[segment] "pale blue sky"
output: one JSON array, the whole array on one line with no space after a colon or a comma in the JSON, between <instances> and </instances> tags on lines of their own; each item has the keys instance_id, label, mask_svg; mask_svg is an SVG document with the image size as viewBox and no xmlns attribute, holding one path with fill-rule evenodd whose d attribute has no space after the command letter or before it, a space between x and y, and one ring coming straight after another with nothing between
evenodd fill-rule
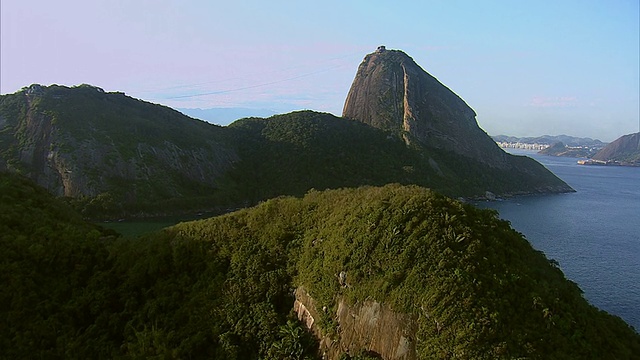
<instances>
[{"instance_id":1,"label":"pale blue sky","mask_svg":"<svg viewBox=\"0 0 640 360\"><path fill-rule=\"evenodd\" d=\"M417 63L463 98L478 114L478 122L488 133L524 136L568 134L610 140L638 130L640 115L640 33L638 0L472 1L249 1L95 0L89 1L1 0L0 93L11 93L33 83L73 85L87 83L112 91L122 91L134 97L179 108L246 107L286 112L298 109L311 109L339 114L361 58L381 44L407 52Z\"/></svg>"}]
</instances>

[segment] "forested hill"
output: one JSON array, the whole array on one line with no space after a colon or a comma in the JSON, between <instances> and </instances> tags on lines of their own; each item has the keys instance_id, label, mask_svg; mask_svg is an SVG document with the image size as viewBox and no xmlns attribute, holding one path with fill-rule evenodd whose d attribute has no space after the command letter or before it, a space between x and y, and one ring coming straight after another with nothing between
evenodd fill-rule
<instances>
[{"instance_id":1,"label":"forested hill","mask_svg":"<svg viewBox=\"0 0 640 360\"><path fill-rule=\"evenodd\" d=\"M381 185L393 182L426 186L452 197L482 197L487 191L500 195L564 192L573 190L538 163L528 158L501 154L505 166L496 167L453 151L420 143L407 145L398 134L323 113L303 111L260 119L256 118L240 120L227 127L217 126L187 117L169 108L135 99L120 93L108 93L89 85L73 87L33 85L14 94L0 96L0 168L27 176L56 195L66 197L73 206L89 217L114 217L159 215L189 211L218 210L243 206L280 195L302 195L311 188L320 189L367 185Z\"/></svg>"},{"instance_id":2,"label":"forested hill","mask_svg":"<svg viewBox=\"0 0 640 360\"><path fill-rule=\"evenodd\" d=\"M23 359L32 358L51 359L74 358L94 358L92 351L104 358L108 355L109 349L104 348L103 339L110 336L109 319L111 315L110 301L112 280L103 277L112 267L108 247L114 240L116 235L84 221L81 216L59 200L54 198L44 189L27 180L5 172L0 172L0 284L0 346L2 359ZM116 346L112 342L108 347Z\"/></svg>"},{"instance_id":3,"label":"forested hill","mask_svg":"<svg viewBox=\"0 0 640 360\"><path fill-rule=\"evenodd\" d=\"M82 85L75 87L32 85L14 94L0 96L0 168L27 176L56 195L75 199L77 207L85 210L88 214L159 211L209 203L218 195L220 177L231 167L237 156L233 149L224 142L224 128L190 118L172 109L132 98L120 93L108 93L94 86Z\"/></svg>"},{"instance_id":4,"label":"forested hill","mask_svg":"<svg viewBox=\"0 0 640 360\"><path fill-rule=\"evenodd\" d=\"M561 271L491 210L481 210L415 186L392 185L312 192L301 198L277 198L256 207L205 220L180 224L162 232L137 239L120 239L80 220L79 216L34 184L5 173L0 174L0 270L3 285L0 289L0 343L3 358L127 358L316 359L319 346L333 359L358 356L362 359L390 358L389 353L403 353L404 358L535 359L631 359L640 352L640 336L621 320L589 306L576 285L565 279ZM298 312L313 317L312 333L292 315L295 288ZM389 327L364 338L357 335L377 324ZM368 325L352 323L355 317L363 317Z\"/></svg>"},{"instance_id":5,"label":"forested hill","mask_svg":"<svg viewBox=\"0 0 640 360\"><path fill-rule=\"evenodd\" d=\"M606 146L595 155L594 154L593 159L603 161L616 161L625 165L629 165L640 166L640 133L633 133L622 136Z\"/></svg>"},{"instance_id":6,"label":"forested hill","mask_svg":"<svg viewBox=\"0 0 640 360\"><path fill-rule=\"evenodd\" d=\"M321 189L370 185L382 185L390 183L415 184L431 188L452 197L470 197L483 195L488 191L498 194L548 193L572 191L571 188L541 165L530 158L505 154L510 164L509 168L496 168L457 153L420 144L406 145L401 137L365 124L336 117L330 114L310 111L300 111L263 119L259 118L243 119L233 123L228 128L236 133L239 155L241 160L230 174L239 174L233 177L232 182L252 195L251 199L265 199L280 195L301 195L311 188Z\"/></svg>"}]
</instances>

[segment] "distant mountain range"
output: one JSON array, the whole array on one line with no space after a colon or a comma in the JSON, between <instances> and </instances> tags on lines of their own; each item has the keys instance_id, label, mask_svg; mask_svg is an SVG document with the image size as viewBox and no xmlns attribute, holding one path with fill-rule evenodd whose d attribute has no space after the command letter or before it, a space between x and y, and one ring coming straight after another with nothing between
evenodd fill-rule
<instances>
[{"instance_id":1,"label":"distant mountain range","mask_svg":"<svg viewBox=\"0 0 640 360\"><path fill-rule=\"evenodd\" d=\"M576 137L565 135L544 135L536 137L519 137L504 135L496 135L492 137L495 142L513 143L536 144L551 146L556 143L560 142L569 147L585 147L602 148L607 144L597 139Z\"/></svg>"},{"instance_id":2,"label":"distant mountain range","mask_svg":"<svg viewBox=\"0 0 640 360\"><path fill-rule=\"evenodd\" d=\"M118 92L108 93L90 84L73 87L31 85L16 93L0 96L0 168L29 177L55 195L64 196L87 216L158 215L198 209L218 210L251 204L280 195L302 195L312 188L319 189L398 183L426 186L453 197L481 197L488 193L500 195L573 191L568 185L531 158L505 154L477 125L474 112L455 94L422 69L407 55L399 51L384 51L368 55L360 66L345 105L344 119L329 114L304 111L264 118L246 118L224 127L196 120L169 108L135 99Z\"/></svg>"},{"instance_id":3,"label":"distant mountain range","mask_svg":"<svg viewBox=\"0 0 640 360\"><path fill-rule=\"evenodd\" d=\"M606 163L621 165L636 166L640 165L640 133L634 133L632 134L624 135L612 142L607 144L596 139L575 137L565 135L553 136L546 135L538 137L517 137L502 135L493 136L493 138L501 147L518 147L534 149L545 155L582 158L589 158L596 161L597 164Z\"/></svg>"},{"instance_id":4,"label":"distant mountain range","mask_svg":"<svg viewBox=\"0 0 640 360\"><path fill-rule=\"evenodd\" d=\"M589 158L599 151L599 148L588 147L584 146L573 146L571 147L566 145L562 142L557 142L537 152L540 154L552 156L572 157L577 158Z\"/></svg>"}]
</instances>

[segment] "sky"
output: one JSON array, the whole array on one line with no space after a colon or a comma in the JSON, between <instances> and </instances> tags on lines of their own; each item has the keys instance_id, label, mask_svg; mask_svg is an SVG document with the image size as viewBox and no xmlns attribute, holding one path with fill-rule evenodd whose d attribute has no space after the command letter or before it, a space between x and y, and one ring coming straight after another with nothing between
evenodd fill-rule
<instances>
[{"instance_id":1,"label":"sky","mask_svg":"<svg viewBox=\"0 0 640 360\"><path fill-rule=\"evenodd\" d=\"M13 93L33 83L66 85L91 84L109 91L121 91L132 97L177 108L235 108L267 109L279 113L307 108L339 115L361 59L380 45L405 51L424 69L464 99L476 111L478 124L491 135L535 136L564 134L612 141L622 135L640 131L640 9L638 0L468 1L445 0L411 1L342 0L306 1L103 0L1 0L0 5L0 94Z\"/></svg>"}]
</instances>

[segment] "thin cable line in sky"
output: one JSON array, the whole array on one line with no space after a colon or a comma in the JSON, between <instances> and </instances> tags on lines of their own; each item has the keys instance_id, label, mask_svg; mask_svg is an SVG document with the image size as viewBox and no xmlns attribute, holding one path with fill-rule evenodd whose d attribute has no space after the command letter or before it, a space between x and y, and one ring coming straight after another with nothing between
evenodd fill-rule
<instances>
[{"instance_id":1,"label":"thin cable line in sky","mask_svg":"<svg viewBox=\"0 0 640 360\"><path fill-rule=\"evenodd\" d=\"M204 85L208 85L212 84L225 82L233 80L239 80L243 77L236 76L232 77L203 82L190 84L177 85L150 90L145 90L137 91L137 93L147 93L160 92L185 88L199 87ZM355 56L360 56L362 53L362 51L355 52L329 58L328 58L316 63L320 64L332 62ZM279 73L288 71L309 66L308 65L301 65L291 66L286 68L273 70L268 73ZM162 98L165 99L180 98L178 97Z\"/></svg>"},{"instance_id":2,"label":"thin cable line in sky","mask_svg":"<svg viewBox=\"0 0 640 360\"><path fill-rule=\"evenodd\" d=\"M209 92L186 95L182 95L161 98L164 99L173 99L190 98L209 95L214 95L256 88L272 85L302 78L333 70L342 67L346 65L339 65L333 67L321 70L292 77L275 81L253 85L239 88L229 89Z\"/></svg>"}]
</instances>

